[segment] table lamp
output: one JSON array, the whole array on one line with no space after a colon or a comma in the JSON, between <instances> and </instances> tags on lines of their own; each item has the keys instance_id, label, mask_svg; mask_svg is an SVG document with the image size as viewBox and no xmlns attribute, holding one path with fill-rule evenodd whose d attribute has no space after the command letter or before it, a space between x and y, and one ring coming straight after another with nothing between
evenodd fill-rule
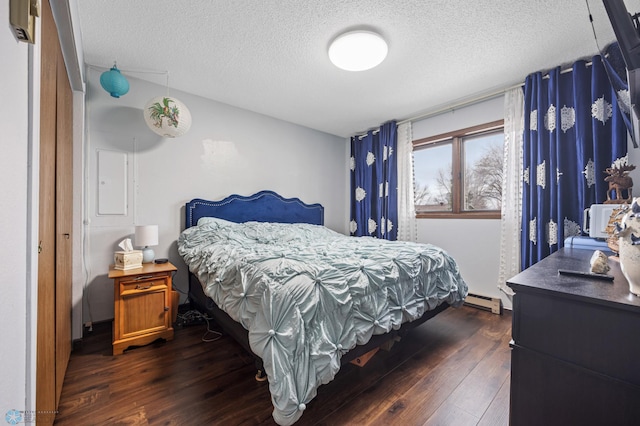
<instances>
[{"instance_id":1,"label":"table lamp","mask_svg":"<svg viewBox=\"0 0 640 426\"><path fill-rule=\"evenodd\" d=\"M145 225L141 226L135 226L135 242L137 246L142 247L143 257L143 263L148 263L153 262L155 255L154 251L149 247L158 245L158 225Z\"/></svg>"}]
</instances>

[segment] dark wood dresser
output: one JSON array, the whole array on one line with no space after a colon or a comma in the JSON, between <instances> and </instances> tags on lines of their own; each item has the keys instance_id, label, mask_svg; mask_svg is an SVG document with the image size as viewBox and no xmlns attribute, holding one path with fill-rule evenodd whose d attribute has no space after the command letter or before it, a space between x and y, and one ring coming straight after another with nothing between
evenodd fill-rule
<instances>
[{"instance_id":1,"label":"dark wood dresser","mask_svg":"<svg viewBox=\"0 0 640 426\"><path fill-rule=\"evenodd\" d=\"M640 425L640 299L629 292L628 284L615 260L609 259L613 281L557 274L559 269L589 272L593 250L564 248L510 279L507 283L514 291L511 354L510 422L512 426L530 425Z\"/></svg>"}]
</instances>

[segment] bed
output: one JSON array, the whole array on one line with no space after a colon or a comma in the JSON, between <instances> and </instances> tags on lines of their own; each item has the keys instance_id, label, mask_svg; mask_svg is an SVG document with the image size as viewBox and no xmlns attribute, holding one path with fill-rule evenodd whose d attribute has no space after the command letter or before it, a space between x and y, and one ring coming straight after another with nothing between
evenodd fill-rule
<instances>
[{"instance_id":1,"label":"bed","mask_svg":"<svg viewBox=\"0 0 640 426\"><path fill-rule=\"evenodd\" d=\"M250 196L233 195L217 201L194 199L185 205L185 229L178 239L178 250L189 268L189 299L195 308L211 315L220 327L256 357L257 367L266 373L274 409L273 416L277 424L288 425L296 422L321 385L331 381L341 366L398 337L449 307L462 305L468 290L455 262L446 252L432 245L406 242L393 242L366 237L348 237L324 227L324 208L319 204L307 204L296 198L285 198L272 191L262 191Z\"/></svg>"}]
</instances>

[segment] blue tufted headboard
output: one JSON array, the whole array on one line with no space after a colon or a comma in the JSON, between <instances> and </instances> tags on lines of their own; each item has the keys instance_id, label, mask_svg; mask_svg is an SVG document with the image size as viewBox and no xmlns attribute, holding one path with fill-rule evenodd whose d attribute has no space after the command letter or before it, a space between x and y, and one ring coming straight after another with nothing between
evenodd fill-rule
<instances>
[{"instance_id":1,"label":"blue tufted headboard","mask_svg":"<svg viewBox=\"0 0 640 426\"><path fill-rule=\"evenodd\" d=\"M272 191L264 190L250 196L232 195L218 201L211 201L200 199L194 199L186 203L185 216L185 229L195 225L201 217L215 217L239 223L250 221L286 223L306 223L320 225L324 225L324 207L320 204L307 204L296 198L285 198Z\"/></svg>"}]
</instances>

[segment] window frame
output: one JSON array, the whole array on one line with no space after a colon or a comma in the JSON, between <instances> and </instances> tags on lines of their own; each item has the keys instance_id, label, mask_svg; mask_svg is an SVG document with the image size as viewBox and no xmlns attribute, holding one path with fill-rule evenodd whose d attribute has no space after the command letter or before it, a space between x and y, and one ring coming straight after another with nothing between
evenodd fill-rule
<instances>
[{"instance_id":1,"label":"window frame","mask_svg":"<svg viewBox=\"0 0 640 426\"><path fill-rule=\"evenodd\" d=\"M452 205L451 211L416 212L416 218L476 219L501 219L501 210L464 211L463 208L464 203L463 198L463 182L462 169L464 160L463 155L463 141L465 137L479 135L486 133L494 132L500 129L504 130L504 121L503 119L454 131L412 141L412 147L413 151L424 149L450 143L452 148Z\"/></svg>"}]
</instances>

